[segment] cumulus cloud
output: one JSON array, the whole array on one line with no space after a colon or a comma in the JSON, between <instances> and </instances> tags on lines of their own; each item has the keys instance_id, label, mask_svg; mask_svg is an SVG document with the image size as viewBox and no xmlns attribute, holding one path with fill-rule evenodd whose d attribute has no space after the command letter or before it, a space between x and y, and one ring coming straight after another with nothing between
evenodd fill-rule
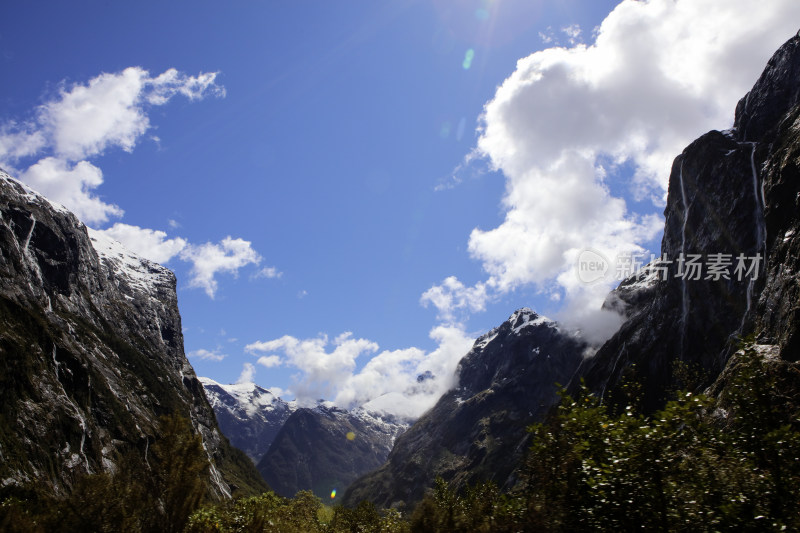
<instances>
[{"instance_id":1,"label":"cumulus cloud","mask_svg":"<svg viewBox=\"0 0 800 533\"><path fill-rule=\"evenodd\" d=\"M156 263L165 263L174 258L191 263L189 286L204 289L209 297L214 298L218 289L218 275L224 273L237 276L240 269L251 264L258 264L262 258L252 247L251 242L240 239L235 239L229 236L218 243L207 243L200 245L190 244L186 239L179 237L169 238L165 232L116 222L112 227L102 230L95 230L119 242L129 250ZM269 277L280 277L280 273L272 267L261 270L272 270L277 274ZM256 273L255 277L266 277Z\"/></svg>"},{"instance_id":2,"label":"cumulus cloud","mask_svg":"<svg viewBox=\"0 0 800 533\"><path fill-rule=\"evenodd\" d=\"M252 383L256 372L255 366L251 363L245 362L241 373L237 380L237 384Z\"/></svg>"},{"instance_id":3,"label":"cumulus cloud","mask_svg":"<svg viewBox=\"0 0 800 533\"><path fill-rule=\"evenodd\" d=\"M459 322L459 318L471 312L484 311L487 300L486 284L480 282L471 287L467 287L454 276L449 276L441 284L433 286L423 293L420 299L421 304L426 308L430 303L438 310L437 319L450 324Z\"/></svg>"},{"instance_id":4,"label":"cumulus cloud","mask_svg":"<svg viewBox=\"0 0 800 533\"><path fill-rule=\"evenodd\" d=\"M187 245L180 254L181 259L192 263L189 283L191 287L203 288L209 297L214 298L218 287L216 277L218 273L230 273L236 276L240 268L250 264L257 264L261 261L261 257L252 247L251 242L228 236L218 243L207 242L201 245Z\"/></svg>"},{"instance_id":5,"label":"cumulus cloud","mask_svg":"<svg viewBox=\"0 0 800 533\"><path fill-rule=\"evenodd\" d=\"M19 175L19 179L50 199L62 204L67 207L80 219L89 224L100 223L105 221L112 217L122 216L123 210L116 205L107 203L90 191L103 183L103 175L101 170L88 161L81 161L74 164L59 158L51 157L44 157L29 167Z\"/></svg>"},{"instance_id":6,"label":"cumulus cloud","mask_svg":"<svg viewBox=\"0 0 800 533\"><path fill-rule=\"evenodd\" d=\"M121 243L129 250L156 263L166 263L187 247L187 241L179 237L170 239L165 232L121 223L116 223L111 227L100 232Z\"/></svg>"},{"instance_id":7,"label":"cumulus cloud","mask_svg":"<svg viewBox=\"0 0 800 533\"><path fill-rule=\"evenodd\" d=\"M429 335L438 344L437 348L429 352L415 348L378 352L378 344L365 339L356 339L348 331L331 340L327 335L303 340L288 336L269 341L255 342L246 346L245 350L252 354L273 354L259 357L259 364L266 358L275 364L279 362L298 369L289 392L295 396L301 405L310 405L319 399L330 399L336 404L346 408L361 406L401 416L416 417L433 405L439 397L456 383L455 369L459 360L467 353L473 341L460 328L453 326L436 326ZM376 353L360 370L356 370L358 357ZM432 376L428 379L417 379L421 376ZM284 354L282 360L274 352Z\"/></svg>"},{"instance_id":8,"label":"cumulus cloud","mask_svg":"<svg viewBox=\"0 0 800 533\"><path fill-rule=\"evenodd\" d=\"M749 89L776 48L795 32L800 6L795 0L777 0L767 9L752 0L625 0L600 24L594 44L549 48L519 60L515 71L505 80L483 110L477 145L470 157L482 157L505 175L504 221L493 229L474 229L469 238L469 253L481 262L488 274L486 295L504 293L524 285L533 285L544 292L565 293L565 308L598 307L606 290L581 285L571 271L579 250L590 246L610 256L638 251L662 229L658 213L663 208L671 160L693 139L709 130L730 127L736 102ZM628 194L652 202L650 209L633 213L624 199L611 193L609 186L623 163L634 171ZM441 302L445 308L458 306L447 295L465 290L449 281L425 293L422 301ZM579 27L567 27L562 30L571 40L580 38ZM462 306L480 308L479 302Z\"/></svg>"},{"instance_id":9,"label":"cumulus cloud","mask_svg":"<svg viewBox=\"0 0 800 533\"><path fill-rule=\"evenodd\" d=\"M97 226L124 214L120 206L108 202L95 192L104 182L103 171L88 160L114 148L131 152L151 127L149 113L153 107L165 104L178 94L193 101L210 96L225 97L225 89L216 83L218 73L202 73L193 77L171 68L155 77L141 67L131 67L116 73L103 73L84 83L61 83L55 96L39 106L31 119L25 122L7 121L0 124L0 165L10 169L19 164L23 168L16 171L20 179L51 200L62 204L88 225ZM100 231L139 255L158 263L165 263L176 257L192 263L189 286L203 288L212 299L218 288L217 275L221 273L237 274L243 266L260 263L261 258L247 241L227 237L220 242L195 245L180 237L169 238L165 232L116 222L109 228ZM266 267L255 276L271 278L280 277L281 273L275 267ZM173 230L181 226L175 220L169 220L169 225Z\"/></svg>"},{"instance_id":10,"label":"cumulus cloud","mask_svg":"<svg viewBox=\"0 0 800 533\"><path fill-rule=\"evenodd\" d=\"M165 104L177 94L195 101L209 95L224 96L224 89L216 84L217 73L202 73L197 76L189 76L172 69L154 77L141 67L131 67L116 73L103 73L85 83L61 84L55 96L38 107L33 118L25 122L7 121L0 125L0 165L13 169L22 164L18 173L21 179L50 199L63 204L88 224L98 224L123 214L116 205L106 203L93 192L103 183L103 172L87 160L100 155L110 148L120 148L130 153L150 127L148 113L151 107Z\"/></svg>"},{"instance_id":11,"label":"cumulus cloud","mask_svg":"<svg viewBox=\"0 0 800 533\"><path fill-rule=\"evenodd\" d=\"M271 368L279 366L283 363L280 357L276 355L270 355L268 356L262 356L258 358L257 363L267 368Z\"/></svg>"},{"instance_id":12,"label":"cumulus cloud","mask_svg":"<svg viewBox=\"0 0 800 533\"><path fill-rule=\"evenodd\" d=\"M187 355L190 358L202 360L212 361L216 361L216 362L224 360L227 356L227 354L223 354L216 350L211 351L204 349L200 349L189 352Z\"/></svg>"}]
</instances>

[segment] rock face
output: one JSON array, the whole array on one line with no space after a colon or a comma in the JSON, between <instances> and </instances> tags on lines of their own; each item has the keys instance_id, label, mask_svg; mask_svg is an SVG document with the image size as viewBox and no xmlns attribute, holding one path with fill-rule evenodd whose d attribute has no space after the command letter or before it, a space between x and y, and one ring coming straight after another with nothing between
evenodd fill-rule
<instances>
[{"instance_id":1,"label":"rock face","mask_svg":"<svg viewBox=\"0 0 800 533\"><path fill-rule=\"evenodd\" d=\"M147 450L157 436L158 415L177 413L189 418L194 429L201 434L212 466L210 484L218 497L229 497L235 488L257 488L264 485L238 450L234 450L220 433L202 387L185 355L173 273L165 268L131 254L115 242L88 230L74 215L0 172L0 355L4 366L0 379L0 485L4 486L36 483L58 493L67 492L78 475L114 470L118 455L137 450L144 463Z\"/></svg>"},{"instance_id":2,"label":"rock face","mask_svg":"<svg viewBox=\"0 0 800 533\"><path fill-rule=\"evenodd\" d=\"M362 500L369 500L380 506L412 506L419 501L438 475L458 485L484 479L494 480L500 487L510 487L516 480L514 472L526 448L528 424L541 419L557 401L557 383L565 384L570 380L588 348L583 341L559 329L557 324L527 309L520 309L500 326L478 339L459 365L460 386L446 394L404 434L400 436L387 461L381 468L354 482L345 494L345 505L352 505Z\"/></svg>"},{"instance_id":3,"label":"rock face","mask_svg":"<svg viewBox=\"0 0 800 533\"><path fill-rule=\"evenodd\" d=\"M199 378L209 402L215 413L220 429L233 445L246 453L256 465L266 453L279 431L296 407L295 402L286 402L275 396L268 390L253 383L222 385L208 378Z\"/></svg>"},{"instance_id":4,"label":"rock face","mask_svg":"<svg viewBox=\"0 0 800 533\"><path fill-rule=\"evenodd\" d=\"M721 372L743 337L756 333L761 344L777 344L784 359L800 358L798 342L798 267L800 208L800 174L798 170L798 103L800 99L800 38L794 36L776 52L752 90L737 105L734 128L726 132L711 131L693 142L675 160L671 169L661 258L669 261L667 278L649 284L644 295L622 294L630 281L624 282L609 298L606 304L613 307L617 296L631 304L626 310L629 319L592 359L587 359L579 372L591 389L601 394L613 389L627 371L642 382L647 410L661 406L669 389L677 385L673 371L677 360L697 369L703 385L710 385ZM707 269L700 280L684 280L679 275L679 255L699 254L706 266L713 254L731 254L730 280L707 279ZM762 257L757 280L745 275L741 281L734 274L739 254Z\"/></svg>"},{"instance_id":5,"label":"rock face","mask_svg":"<svg viewBox=\"0 0 800 533\"><path fill-rule=\"evenodd\" d=\"M407 429L408 424L388 416L371 413L361 409L347 411L328 404L321 404L314 408L301 408L292 413L273 441L267 453L258 464L258 469L271 488L278 494L289 497L301 490L311 490L316 495L329 501L333 490L337 490L340 497L354 479L384 464L397 436Z\"/></svg>"}]
</instances>

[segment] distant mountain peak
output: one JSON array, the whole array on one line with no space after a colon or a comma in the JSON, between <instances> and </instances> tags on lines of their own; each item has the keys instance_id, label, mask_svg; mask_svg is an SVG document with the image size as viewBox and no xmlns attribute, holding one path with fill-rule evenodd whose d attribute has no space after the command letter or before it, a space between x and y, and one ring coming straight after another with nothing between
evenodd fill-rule
<instances>
[{"instance_id":1,"label":"distant mountain peak","mask_svg":"<svg viewBox=\"0 0 800 533\"><path fill-rule=\"evenodd\" d=\"M229 384L221 384L207 377L199 378L216 416L220 429L233 445L245 452L255 464L264 456L278 432L290 415L298 408L296 402L287 402L266 389L252 382Z\"/></svg>"}]
</instances>

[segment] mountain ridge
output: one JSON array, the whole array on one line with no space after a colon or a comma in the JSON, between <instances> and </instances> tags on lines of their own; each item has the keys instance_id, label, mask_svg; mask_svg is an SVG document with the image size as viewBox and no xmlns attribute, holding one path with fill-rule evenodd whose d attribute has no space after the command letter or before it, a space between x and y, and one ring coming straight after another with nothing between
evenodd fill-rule
<instances>
[{"instance_id":1,"label":"mountain ridge","mask_svg":"<svg viewBox=\"0 0 800 533\"><path fill-rule=\"evenodd\" d=\"M38 483L56 494L65 494L82 475L115 471L120 457L134 454L146 469L146 451L159 436L157 422L160 415L179 414L189 420L194 431L201 436L211 471L207 482L214 497L229 498L237 488L246 491L263 487L263 483L218 430L215 416L185 355L174 273L163 267L139 257L86 228L72 213L2 172L0 179L0 352L7 369L0 378L0 453L4 454L0 470L3 488Z\"/></svg>"}]
</instances>

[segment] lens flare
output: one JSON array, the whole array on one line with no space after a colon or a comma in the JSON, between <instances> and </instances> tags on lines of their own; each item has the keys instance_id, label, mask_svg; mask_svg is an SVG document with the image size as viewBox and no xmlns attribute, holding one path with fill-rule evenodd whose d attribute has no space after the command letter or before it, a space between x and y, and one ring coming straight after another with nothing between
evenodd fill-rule
<instances>
[{"instance_id":1,"label":"lens flare","mask_svg":"<svg viewBox=\"0 0 800 533\"><path fill-rule=\"evenodd\" d=\"M331 500L332 499L335 499L336 495L336 489L333 489L330 495Z\"/></svg>"},{"instance_id":2,"label":"lens flare","mask_svg":"<svg viewBox=\"0 0 800 533\"><path fill-rule=\"evenodd\" d=\"M347 440L352 441L355 439L355 433L351 431L352 432L348 432L346 435Z\"/></svg>"},{"instance_id":3,"label":"lens flare","mask_svg":"<svg viewBox=\"0 0 800 533\"><path fill-rule=\"evenodd\" d=\"M463 66L464 70L469 70L470 68L475 55L475 53L474 49L470 48L466 51L464 59L462 63L462 68Z\"/></svg>"}]
</instances>

